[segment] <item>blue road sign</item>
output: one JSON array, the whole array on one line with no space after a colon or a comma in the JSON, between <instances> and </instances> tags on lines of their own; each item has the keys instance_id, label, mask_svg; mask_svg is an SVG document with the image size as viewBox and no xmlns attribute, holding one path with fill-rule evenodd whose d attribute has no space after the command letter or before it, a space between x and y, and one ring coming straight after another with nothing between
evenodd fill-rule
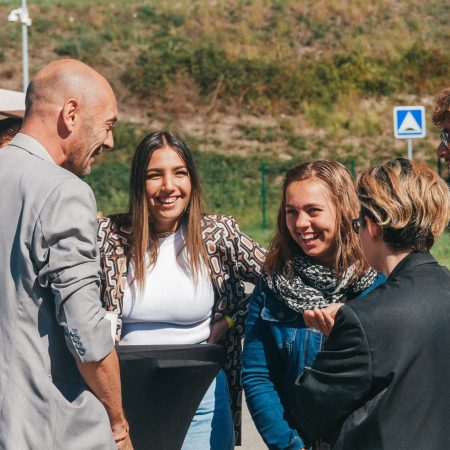
<instances>
[{"instance_id":1,"label":"blue road sign","mask_svg":"<svg viewBox=\"0 0 450 450\"><path fill-rule=\"evenodd\" d=\"M426 133L425 114L425 110L423 106L398 106L393 108L394 130L395 139L406 139L421 138L425 137Z\"/></svg>"}]
</instances>

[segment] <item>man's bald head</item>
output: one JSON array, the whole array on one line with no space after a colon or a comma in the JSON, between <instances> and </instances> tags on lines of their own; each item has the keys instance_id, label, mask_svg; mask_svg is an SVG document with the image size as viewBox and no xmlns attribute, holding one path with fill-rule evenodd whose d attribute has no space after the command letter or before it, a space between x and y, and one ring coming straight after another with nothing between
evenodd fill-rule
<instances>
[{"instance_id":1,"label":"man's bald head","mask_svg":"<svg viewBox=\"0 0 450 450\"><path fill-rule=\"evenodd\" d=\"M81 177L90 173L91 166L96 156L106 149L113 149L112 127L117 118L117 105L115 96L111 87L105 78L93 69L80 61L66 59L53 62L46 66L33 77L27 90L25 102L26 108L22 132L35 138L45 147L57 164L66 168Z\"/></svg>"},{"instance_id":2,"label":"man's bald head","mask_svg":"<svg viewBox=\"0 0 450 450\"><path fill-rule=\"evenodd\" d=\"M39 71L31 81L27 89L25 101L26 106L25 121L30 114L46 112L60 108L69 98L76 98L86 107L100 95L106 95L114 97L112 89L105 78L89 66L79 61L70 59L56 61L49 64Z\"/></svg>"}]
</instances>

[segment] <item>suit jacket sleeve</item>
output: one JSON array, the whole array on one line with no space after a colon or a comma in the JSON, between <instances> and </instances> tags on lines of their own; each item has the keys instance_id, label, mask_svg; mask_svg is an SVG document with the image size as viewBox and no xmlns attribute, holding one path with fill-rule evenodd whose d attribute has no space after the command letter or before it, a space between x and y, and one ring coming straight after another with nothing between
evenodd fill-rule
<instances>
[{"instance_id":1,"label":"suit jacket sleeve","mask_svg":"<svg viewBox=\"0 0 450 450\"><path fill-rule=\"evenodd\" d=\"M238 271L239 279L246 282L255 283L261 275L266 254L266 250L255 241L240 231L239 224L233 219L231 220L232 234L234 236L236 260L236 266ZM233 316L237 326L241 326L244 331L247 317L249 297L245 296L239 304L236 312Z\"/></svg>"},{"instance_id":2,"label":"suit jacket sleeve","mask_svg":"<svg viewBox=\"0 0 450 450\"><path fill-rule=\"evenodd\" d=\"M100 301L100 270L96 240L97 229L95 200L92 191L86 184L75 179L64 181L57 185L45 200L41 209L38 213L31 245L32 258L36 266L39 285L52 291L55 304L56 321L63 327L67 346L75 358L81 362L98 361L107 355L113 348L110 322L104 318L105 314Z\"/></svg>"},{"instance_id":3,"label":"suit jacket sleeve","mask_svg":"<svg viewBox=\"0 0 450 450\"><path fill-rule=\"evenodd\" d=\"M344 306L338 312L334 326L328 340L311 368L306 368L304 374L298 378L294 389L295 393L292 408L293 415L298 423L302 435L310 441L320 437L329 438L337 431L348 416L365 403L371 386L372 378L372 367L370 350L364 330L358 318L349 306Z\"/></svg>"}]
</instances>

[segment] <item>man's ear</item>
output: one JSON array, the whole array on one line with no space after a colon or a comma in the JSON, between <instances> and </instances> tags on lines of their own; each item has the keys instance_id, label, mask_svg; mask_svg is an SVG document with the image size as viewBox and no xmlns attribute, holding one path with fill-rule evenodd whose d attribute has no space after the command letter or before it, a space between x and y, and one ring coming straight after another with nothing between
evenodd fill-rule
<instances>
[{"instance_id":1,"label":"man's ear","mask_svg":"<svg viewBox=\"0 0 450 450\"><path fill-rule=\"evenodd\" d=\"M63 123L65 127L68 132L72 132L75 126L79 120L79 114L80 110L79 107L79 103L76 99L70 98L72 99L67 100L64 105L61 113Z\"/></svg>"},{"instance_id":2,"label":"man's ear","mask_svg":"<svg viewBox=\"0 0 450 450\"><path fill-rule=\"evenodd\" d=\"M372 239L376 240L380 239L382 234L381 229L381 227L373 221L370 217L366 216L365 218L366 222L366 225L368 229L369 235Z\"/></svg>"}]
</instances>

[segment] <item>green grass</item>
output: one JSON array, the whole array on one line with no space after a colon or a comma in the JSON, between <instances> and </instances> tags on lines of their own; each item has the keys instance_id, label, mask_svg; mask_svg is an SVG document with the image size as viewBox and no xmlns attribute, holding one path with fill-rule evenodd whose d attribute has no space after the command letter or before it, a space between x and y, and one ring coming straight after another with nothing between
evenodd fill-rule
<instances>
[{"instance_id":1,"label":"green grass","mask_svg":"<svg viewBox=\"0 0 450 450\"><path fill-rule=\"evenodd\" d=\"M405 142L395 142L392 136L392 106L403 104L423 104L427 107L428 137L413 144L418 160L434 164L434 151L438 138L431 130L430 111L434 95L448 84L448 44L450 37L445 4L436 0L410 0L403 2L357 0L235 0L208 2L200 0L181 0L174 2L159 0L58 0L32 0L28 6L33 23L29 30L30 76L54 58L74 57L91 64L111 82L119 100L120 120L138 122L146 126L146 133L161 125L174 131L176 123L187 115L200 124L194 133L189 125L180 127L183 133L202 141L199 150L248 151L271 156L281 155L294 161L323 157L341 160L354 158L359 168L405 153ZM0 84L4 82L6 87L20 89L21 72L16 60L20 50L20 25L6 21L0 29ZM0 0L0 16L6 17L11 9L17 6L17 0ZM214 128L224 122L230 123L228 131L215 132Z\"/></svg>"},{"instance_id":2,"label":"green grass","mask_svg":"<svg viewBox=\"0 0 450 450\"><path fill-rule=\"evenodd\" d=\"M446 231L441 237L435 244L432 249L431 252L441 265L448 267L450 270L450 231Z\"/></svg>"},{"instance_id":3,"label":"green grass","mask_svg":"<svg viewBox=\"0 0 450 450\"><path fill-rule=\"evenodd\" d=\"M276 227L263 229L260 225L259 227L247 228L240 228L243 232L254 240L259 243L264 247L267 248L273 236L274 231Z\"/></svg>"},{"instance_id":4,"label":"green grass","mask_svg":"<svg viewBox=\"0 0 450 450\"><path fill-rule=\"evenodd\" d=\"M200 94L199 101L208 103L214 94L218 94L222 103L261 113L274 112L304 112L311 104L323 106L329 114L338 107L340 99L351 94L358 98L395 96L404 94L425 95L442 87L447 81L447 59L448 26L442 19L446 11L438 0L398 2L394 4L386 0L375 2L366 1L296 0L270 1L260 0L205 2L198 0L165 1L63 0L55 3L50 0L34 1L28 6L34 23L30 28L30 47L35 59L44 51L46 57L71 56L102 67L125 83L126 89L141 98L171 101L170 90L184 75L192 81ZM14 56L9 51L20 47L20 27L7 21L0 31L0 42L7 61ZM0 15L5 16L17 0L3 0L0 4Z\"/></svg>"}]
</instances>

